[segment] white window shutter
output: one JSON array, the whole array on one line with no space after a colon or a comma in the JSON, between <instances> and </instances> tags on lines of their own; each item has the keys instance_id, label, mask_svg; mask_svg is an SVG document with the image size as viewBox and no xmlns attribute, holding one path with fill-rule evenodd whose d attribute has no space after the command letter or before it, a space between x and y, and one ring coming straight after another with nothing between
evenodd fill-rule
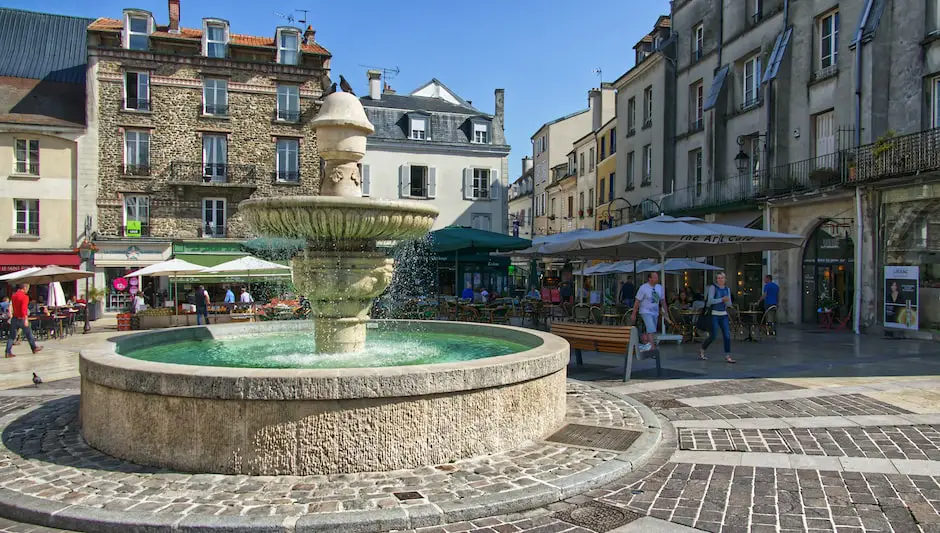
<instances>
[{"instance_id":1,"label":"white window shutter","mask_svg":"<svg viewBox=\"0 0 940 533\"><path fill-rule=\"evenodd\" d=\"M366 197L370 196L371 183L370 182L370 170L369 165L362 165L361 177L361 192L362 196Z\"/></svg>"},{"instance_id":2,"label":"white window shutter","mask_svg":"<svg viewBox=\"0 0 940 533\"><path fill-rule=\"evenodd\" d=\"M410 165L400 165L400 197L406 198L410 196Z\"/></svg>"},{"instance_id":3,"label":"white window shutter","mask_svg":"<svg viewBox=\"0 0 940 533\"><path fill-rule=\"evenodd\" d=\"M490 169L490 179L491 183L490 192L490 200L498 200L500 196L501 184L499 176L499 170L494 168L495 169Z\"/></svg>"},{"instance_id":4,"label":"white window shutter","mask_svg":"<svg viewBox=\"0 0 940 533\"><path fill-rule=\"evenodd\" d=\"M436 167L428 167L428 175L427 194L428 198L436 198Z\"/></svg>"},{"instance_id":5,"label":"white window shutter","mask_svg":"<svg viewBox=\"0 0 940 533\"><path fill-rule=\"evenodd\" d=\"M463 184L464 192L463 196L465 200L473 200L473 171L469 168L464 168Z\"/></svg>"}]
</instances>

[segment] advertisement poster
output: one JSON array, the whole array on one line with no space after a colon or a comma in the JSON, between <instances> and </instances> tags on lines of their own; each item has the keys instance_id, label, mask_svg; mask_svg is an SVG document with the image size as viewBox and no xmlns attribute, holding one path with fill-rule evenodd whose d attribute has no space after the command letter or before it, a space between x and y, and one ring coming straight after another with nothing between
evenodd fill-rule
<instances>
[{"instance_id":1,"label":"advertisement poster","mask_svg":"<svg viewBox=\"0 0 940 533\"><path fill-rule=\"evenodd\" d=\"M886 266L884 274L885 282L884 327L894 329L917 330L919 326L918 322L919 272L919 267L913 266Z\"/></svg>"}]
</instances>

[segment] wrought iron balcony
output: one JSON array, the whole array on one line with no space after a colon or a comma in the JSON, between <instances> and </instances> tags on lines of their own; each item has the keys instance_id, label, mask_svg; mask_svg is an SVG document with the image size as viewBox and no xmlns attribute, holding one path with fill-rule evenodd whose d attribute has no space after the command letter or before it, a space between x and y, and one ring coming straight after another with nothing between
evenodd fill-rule
<instances>
[{"instance_id":1,"label":"wrought iron balcony","mask_svg":"<svg viewBox=\"0 0 940 533\"><path fill-rule=\"evenodd\" d=\"M300 181L300 171L278 171L272 173L272 178L275 184L298 184Z\"/></svg>"},{"instance_id":2,"label":"wrought iron balcony","mask_svg":"<svg viewBox=\"0 0 940 533\"><path fill-rule=\"evenodd\" d=\"M276 113L276 117L278 121L293 122L299 122L301 114L299 110L290 110L278 109Z\"/></svg>"},{"instance_id":3,"label":"wrought iron balcony","mask_svg":"<svg viewBox=\"0 0 940 533\"><path fill-rule=\"evenodd\" d=\"M203 111L204 115L219 116L223 117L228 116L228 105L218 104L204 104Z\"/></svg>"},{"instance_id":4,"label":"wrought iron balcony","mask_svg":"<svg viewBox=\"0 0 940 533\"><path fill-rule=\"evenodd\" d=\"M146 98L128 98L122 101L122 106L124 110L144 111L148 112L152 110L151 109L150 100Z\"/></svg>"},{"instance_id":5,"label":"wrought iron balcony","mask_svg":"<svg viewBox=\"0 0 940 533\"><path fill-rule=\"evenodd\" d=\"M258 186L256 178L256 170L254 165L173 161L171 165L171 183L179 185L206 186L249 187L254 188Z\"/></svg>"},{"instance_id":6,"label":"wrought iron balcony","mask_svg":"<svg viewBox=\"0 0 940 533\"><path fill-rule=\"evenodd\" d=\"M224 238L226 235L226 230L225 226L221 226L209 224L204 223L201 231L202 237L207 238Z\"/></svg>"},{"instance_id":7,"label":"wrought iron balcony","mask_svg":"<svg viewBox=\"0 0 940 533\"><path fill-rule=\"evenodd\" d=\"M141 165L125 164L119 166L119 173L124 176L129 176L146 177L151 175L151 168L149 164Z\"/></svg>"}]
</instances>

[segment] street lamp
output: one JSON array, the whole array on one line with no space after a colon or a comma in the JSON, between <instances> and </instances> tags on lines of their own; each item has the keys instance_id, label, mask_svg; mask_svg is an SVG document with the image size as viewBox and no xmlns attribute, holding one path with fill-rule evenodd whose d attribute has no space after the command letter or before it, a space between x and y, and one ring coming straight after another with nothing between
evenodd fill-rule
<instances>
[{"instance_id":1,"label":"street lamp","mask_svg":"<svg viewBox=\"0 0 940 533\"><path fill-rule=\"evenodd\" d=\"M665 214L661 204L655 200L651 198L645 198L637 207L642 215L642 206L646 203L650 203L654 205L656 209L656 213L661 214L659 215Z\"/></svg>"},{"instance_id":2,"label":"street lamp","mask_svg":"<svg viewBox=\"0 0 940 533\"><path fill-rule=\"evenodd\" d=\"M750 157L743 149L748 139L752 139L754 138L761 139L761 138L765 139L765 144L764 148L766 152L766 140L767 136L763 134L757 134L755 135L746 136L742 135L737 138L737 143L739 146L739 153L736 155L735 160L736 168L739 174L746 174L750 169Z\"/></svg>"},{"instance_id":3,"label":"street lamp","mask_svg":"<svg viewBox=\"0 0 940 533\"><path fill-rule=\"evenodd\" d=\"M88 268L90 260L96 248L93 243L85 239L79 246L77 249L79 256L86 266ZM90 330L89 317L91 303L89 296L89 278L85 277L85 310L84 317L83 334L87 334Z\"/></svg>"},{"instance_id":4,"label":"street lamp","mask_svg":"<svg viewBox=\"0 0 940 533\"><path fill-rule=\"evenodd\" d=\"M623 210L633 208L632 204L626 199L622 197L618 197L611 201L608 207L608 228L615 227L615 220L617 225L621 224L623 217ZM626 207L621 207L615 210L615 206L618 201L626 204ZM616 210L617 215L615 218L614 214Z\"/></svg>"}]
</instances>

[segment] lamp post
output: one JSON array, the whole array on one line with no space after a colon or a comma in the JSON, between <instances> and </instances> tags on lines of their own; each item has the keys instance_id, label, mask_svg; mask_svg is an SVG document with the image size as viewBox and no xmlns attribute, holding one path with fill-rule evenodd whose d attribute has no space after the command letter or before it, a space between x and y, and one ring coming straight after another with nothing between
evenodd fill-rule
<instances>
[{"instance_id":1,"label":"lamp post","mask_svg":"<svg viewBox=\"0 0 940 533\"><path fill-rule=\"evenodd\" d=\"M764 139L765 141L763 152L766 152L767 148L766 140L767 136L764 134L757 134L755 135L746 136L742 135L737 138L737 143L739 146L739 152L735 157L736 168L739 174L742 175L748 172L751 168L750 161L750 156L742 149L749 139Z\"/></svg>"},{"instance_id":2,"label":"lamp post","mask_svg":"<svg viewBox=\"0 0 940 533\"><path fill-rule=\"evenodd\" d=\"M623 210L633 208L632 204L626 199L622 197L618 197L611 201L608 207L608 228L615 227L621 223L623 219ZM616 209L614 207L618 201L627 205ZM616 217L613 215L616 210Z\"/></svg>"},{"instance_id":3,"label":"lamp post","mask_svg":"<svg viewBox=\"0 0 940 533\"><path fill-rule=\"evenodd\" d=\"M656 212L660 214L664 214L664 211L660 202L656 201L651 198L646 198L639 204L638 204L637 208L641 208L645 203L649 203L654 205L656 209Z\"/></svg>"},{"instance_id":4,"label":"lamp post","mask_svg":"<svg viewBox=\"0 0 940 533\"><path fill-rule=\"evenodd\" d=\"M87 270L91 258L95 249L94 245L86 239L78 246L78 252L81 259L85 264ZM85 277L85 310L84 317L83 334L89 333L90 329L89 318L90 308L92 303L89 297L89 278Z\"/></svg>"}]
</instances>

